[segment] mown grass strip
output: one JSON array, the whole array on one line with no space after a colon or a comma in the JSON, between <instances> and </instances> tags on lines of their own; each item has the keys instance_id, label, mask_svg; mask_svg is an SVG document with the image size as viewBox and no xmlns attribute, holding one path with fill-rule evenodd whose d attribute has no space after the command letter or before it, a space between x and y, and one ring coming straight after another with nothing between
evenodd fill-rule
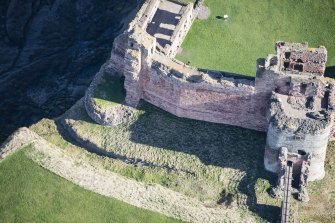
<instances>
[{"instance_id":1,"label":"mown grass strip","mask_svg":"<svg viewBox=\"0 0 335 223\"><path fill-rule=\"evenodd\" d=\"M10 156L0 163L0 215L1 217L0 222L105 222L122 223L126 222L133 223L151 222L156 223L176 223L180 221L146 210L138 208L112 198L108 198L86 190L44 169L36 164L25 156L25 150L32 148L25 148Z\"/></svg>"},{"instance_id":2,"label":"mown grass strip","mask_svg":"<svg viewBox=\"0 0 335 223\"><path fill-rule=\"evenodd\" d=\"M185 63L189 62L193 66L206 69L218 70L252 76L255 76L256 68L256 59L265 57L270 53L274 53L274 43L279 40L291 42L308 42L311 47L316 47L320 45L327 46L328 52L327 75L335 75L335 2L332 0L308 0L300 1L284 0L280 1L272 0L257 0L253 1L247 0L206 0L204 4L210 8L211 14L207 20L196 20L182 45L184 51L176 57ZM228 22L222 19L226 13L229 17Z\"/></svg>"}]
</instances>

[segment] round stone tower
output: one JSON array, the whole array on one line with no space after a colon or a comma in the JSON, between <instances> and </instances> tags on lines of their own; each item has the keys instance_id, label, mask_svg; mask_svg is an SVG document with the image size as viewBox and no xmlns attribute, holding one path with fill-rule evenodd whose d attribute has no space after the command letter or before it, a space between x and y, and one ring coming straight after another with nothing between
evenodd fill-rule
<instances>
[{"instance_id":1,"label":"round stone tower","mask_svg":"<svg viewBox=\"0 0 335 223\"><path fill-rule=\"evenodd\" d=\"M273 92L269 104L269 108L267 112L268 128L264 160L265 168L270 171L277 173L280 179L283 169L288 165L293 166L293 178L304 186L307 182L321 179L325 176L324 165L328 140L332 137L333 114L335 101L334 82L328 78L323 78L327 59L327 51L325 47L321 46L318 48L310 48L307 43L299 43L277 42L276 45L277 55L269 57L268 62L264 68L265 71L272 71L278 75L277 79L273 81L276 87L269 85Z\"/></svg>"},{"instance_id":2,"label":"round stone tower","mask_svg":"<svg viewBox=\"0 0 335 223\"><path fill-rule=\"evenodd\" d=\"M288 151L288 160L293 163L293 169L295 176L300 175L303 161L309 160L308 175L308 181L312 181L321 179L325 176L324 164L329 135L330 135L332 124L331 112L321 106L323 101L316 98L290 96L273 93L270 104L270 108L267 116L269 124L268 129L264 160L265 168L272 172L277 172L280 166L279 161L279 152L282 147L286 147Z\"/></svg>"}]
</instances>

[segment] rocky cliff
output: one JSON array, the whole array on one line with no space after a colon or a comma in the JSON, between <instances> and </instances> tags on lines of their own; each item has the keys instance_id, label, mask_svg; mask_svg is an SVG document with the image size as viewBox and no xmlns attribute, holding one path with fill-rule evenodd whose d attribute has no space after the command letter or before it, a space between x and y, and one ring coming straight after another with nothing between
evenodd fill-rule
<instances>
[{"instance_id":1,"label":"rocky cliff","mask_svg":"<svg viewBox=\"0 0 335 223\"><path fill-rule=\"evenodd\" d=\"M19 126L28 125L38 120L42 117L54 117L64 112L77 100L84 95L86 88L101 65L109 56L114 37L119 34L124 25L128 24L127 20L136 9L138 0L126 0L122 1L114 0L72 0L0 0L0 130L0 141Z\"/></svg>"}]
</instances>

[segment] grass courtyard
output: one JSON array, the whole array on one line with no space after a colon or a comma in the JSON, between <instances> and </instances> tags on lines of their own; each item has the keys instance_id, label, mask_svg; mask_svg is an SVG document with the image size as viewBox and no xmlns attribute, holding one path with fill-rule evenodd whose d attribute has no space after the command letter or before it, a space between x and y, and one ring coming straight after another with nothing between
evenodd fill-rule
<instances>
[{"instance_id":1,"label":"grass courtyard","mask_svg":"<svg viewBox=\"0 0 335 223\"><path fill-rule=\"evenodd\" d=\"M24 155L27 149L32 149L28 147L21 150L10 156L0 163L0 222L102 222L125 223L141 223L146 222L151 223L176 223L181 221L175 220L153 212L138 208L112 198L108 198L81 188L39 166Z\"/></svg>"},{"instance_id":2,"label":"grass courtyard","mask_svg":"<svg viewBox=\"0 0 335 223\"><path fill-rule=\"evenodd\" d=\"M97 105L101 107L112 106L118 105L123 103L125 99L126 93L124 88L123 87L124 83L124 79L114 76L108 75L104 75L102 80L101 81L97 86L94 91L94 99Z\"/></svg>"},{"instance_id":3,"label":"grass courtyard","mask_svg":"<svg viewBox=\"0 0 335 223\"><path fill-rule=\"evenodd\" d=\"M255 66L257 58L264 58L270 53L274 53L274 43L279 40L291 42L308 42L311 47L317 47L323 44L328 50L328 59L326 75L335 75L335 0L301 0L297 1L287 0L278 1L274 0L257 0L253 1L245 0L205 0L205 5L209 7L211 13L209 18L205 20L196 20L192 26L182 45L183 52L177 55L177 59L185 62L189 61L191 66L207 69L217 70L241 74L251 76L255 75ZM230 16L228 21L219 18L226 14Z\"/></svg>"}]
</instances>

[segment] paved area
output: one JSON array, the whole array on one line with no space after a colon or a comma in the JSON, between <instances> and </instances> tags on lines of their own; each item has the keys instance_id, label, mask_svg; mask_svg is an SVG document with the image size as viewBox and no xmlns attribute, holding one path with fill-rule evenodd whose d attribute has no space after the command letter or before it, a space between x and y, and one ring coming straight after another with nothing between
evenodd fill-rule
<instances>
[{"instance_id":1,"label":"paved area","mask_svg":"<svg viewBox=\"0 0 335 223\"><path fill-rule=\"evenodd\" d=\"M189 75L198 75L200 74L197 70L187 66L183 66L182 64L176 62L171 59L166 57L167 56L163 56L160 54L155 54L155 59L159 62L163 64L171 69L173 69L182 73L188 76Z\"/></svg>"},{"instance_id":2,"label":"paved area","mask_svg":"<svg viewBox=\"0 0 335 223\"><path fill-rule=\"evenodd\" d=\"M182 5L169 1L162 1L159 6L157 11L154 16L151 22L148 26L146 31L157 39L157 43L162 47L166 47L164 46L171 43L171 37L175 28L179 22L180 19L185 7Z\"/></svg>"}]
</instances>

